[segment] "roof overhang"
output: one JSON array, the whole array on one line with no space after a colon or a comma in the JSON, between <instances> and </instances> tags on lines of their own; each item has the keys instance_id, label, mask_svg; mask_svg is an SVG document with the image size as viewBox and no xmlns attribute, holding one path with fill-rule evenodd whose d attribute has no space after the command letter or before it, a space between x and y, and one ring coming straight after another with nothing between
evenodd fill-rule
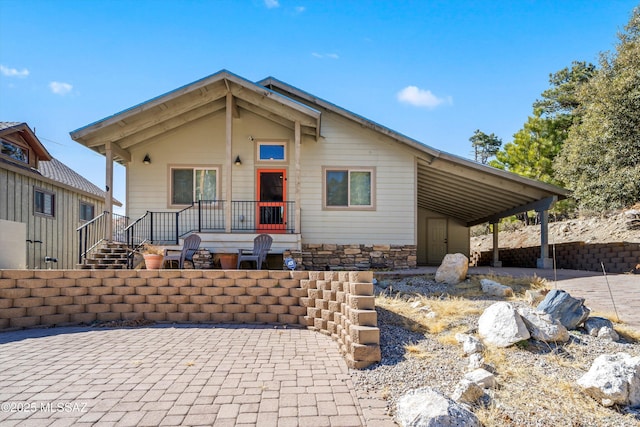
<instances>
[{"instance_id":1,"label":"roof overhang","mask_svg":"<svg viewBox=\"0 0 640 427\"><path fill-rule=\"evenodd\" d=\"M108 145L114 150L115 160L123 164L127 162L130 149L155 137L190 122L225 109L227 92L233 95L233 113L236 118L242 109L246 110L291 129L295 129L295 123L299 121L302 134L315 138L319 138L321 113L316 110L227 71L223 70L217 73L177 89L71 132L72 139L103 155Z\"/></svg>"},{"instance_id":2,"label":"roof overhang","mask_svg":"<svg viewBox=\"0 0 640 427\"><path fill-rule=\"evenodd\" d=\"M36 154L39 160L50 160L53 158L36 136L29 126L25 123L21 123L14 126L8 127L0 130L0 137L8 136L14 134L19 134L32 148Z\"/></svg>"},{"instance_id":3,"label":"roof overhang","mask_svg":"<svg viewBox=\"0 0 640 427\"><path fill-rule=\"evenodd\" d=\"M555 201L564 199L570 194L568 190L484 165L441 152L439 156L430 160L418 157L417 166L417 184L418 206L425 209L452 217L456 219L467 226L471 226L487 222L494 223L505 217L532 210L542 211L550 208Z\"/></svg>"},{"instance_id":4,"label":"roof overhang","mask_svg":"<svg viewBox=\"0 0 640 427\"><path fill-rule=\"evenodd\" d=\"M332 112L355 122L364 127L387 136L413 150L417 160L417 199L418 207L453 218L468 226L489 222L496 222L502 218L526 211L549 209L554 202L565 198L570 194L568 190L524 177L443 152L399 133L272 77L268 77L257 83L313 107Z\"/></svg>"}]
</instances>

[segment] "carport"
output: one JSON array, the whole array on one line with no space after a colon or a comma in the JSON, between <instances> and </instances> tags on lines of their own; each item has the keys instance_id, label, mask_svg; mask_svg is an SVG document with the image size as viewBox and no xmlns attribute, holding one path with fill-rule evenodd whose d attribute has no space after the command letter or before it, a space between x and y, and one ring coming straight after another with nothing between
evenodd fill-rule
<instances>
[{"instance_id":1,"label":"carport","mask_svg":"<svg viewBox=\"0 0 640 427\"><path fill-rule=\"evenodd\" d=\"M497 225L502 218L533 210L540 215L540 236L541 256L537 263L537 268L553 268L553 262L549 255L548 222L548 212L555 202L566 198L569 194L568 190L481 164L424 146L413 145L424 153L417 158L417 201L418 207L454 218L469 227L484 223L491 224L493 232L493 266L498 267L502 266L498 254L498 229Z\"/></svg>"}]
</instances>

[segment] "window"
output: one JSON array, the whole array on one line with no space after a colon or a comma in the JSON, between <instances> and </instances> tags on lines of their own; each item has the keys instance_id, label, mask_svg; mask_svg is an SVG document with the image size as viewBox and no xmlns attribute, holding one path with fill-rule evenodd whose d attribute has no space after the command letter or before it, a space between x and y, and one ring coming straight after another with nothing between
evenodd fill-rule
<instances>
[{"instance_id":1,"label":"window","mask_svg":"<svg viewBox=\"0 0 640 427\"><path fill-rule=\"evenodd\" d=\"M27 149L3 139L0 139L0 152L4 155L16 160L26 163L29 163L28 156L28 149Z\"/></svg>"},{"instance_id":2,"label":"window","mask_svg":"<svg viewBox=\"0 0 640 427\"><path fill-rule=\"evenodd\" d=\"M53 193L38 189L34 189L34 213L36 214L53 217L55 216L55 196Z\"/></svg>"},{"instance_id":3,"label":"window","mask_svg":"<svg viewBox=\"0 0 640 427\"><path fill-rule=\"evenodd\" d=\"M335 207L348 208L373 208L373 193L372 189L373 177L373 170L369 169L325 169L325 206L329 208Z\"/></svg>"},{"instance_id":4,"label":"window","mask_svg":"<svg viewBox=\"0 0 640 427\"><path fill-rule=\"evenodd\" d=\"M286 161L286 147L284 142L258 142L258 160L263 161Z\"/></svg>"},{"instance_id":5,"label":"window","mask_svg":"<svg viewBox=\"0 0 640 427\"><path fill-rule=\"evenodd\" d=\"M196 201L205 200L212 201L217 199L218 190L217 169L197 168L184 168L176 167L171 169L171 205L189 205Z\"/></svg>"},{"instance_id":6,"label":"window","mask_svg":"<svg viewBox=\"0 0 640 427\"><path fill-rule=\"evenodd\" d=\"M91 204L84 202L80 202L80 220L83 221L89 221L93 219L94 217L94 206Z\"/></svg>"}]
</instances>

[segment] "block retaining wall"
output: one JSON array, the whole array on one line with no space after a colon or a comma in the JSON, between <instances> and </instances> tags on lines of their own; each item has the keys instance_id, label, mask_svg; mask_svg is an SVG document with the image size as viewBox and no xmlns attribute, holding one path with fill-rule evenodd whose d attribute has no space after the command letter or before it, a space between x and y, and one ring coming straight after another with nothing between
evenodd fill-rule
<instances>
[{"instance_id":1,"label":"block retaining wall","mask_svg":"<svg viewBox=\"0 0 640 427\"><path fill-rule=\"evenodd\" d=\"M285 251L284 257L292 257L303 270L365 270L382 268L403 269L415 268L417 264L417 249L415 245L375 245L353 244L349 245L331 244L302 244L302 251Z\"/></svg>"},{"instance_id":2,"label":"block retaining wall","mask_svg":"<svg viewBox=\"0 0 640 427\"><path fill-rule=\"evenodd\" d=\"M555 250L556 268L561 269L570 269L590 271L602 271L601 262L603 263L607 272L614 273L624 273L633 271L640 262L640 243L623 242L595 244L580 242L555 244ZM522 267L535 268L537 260L540 256L540 246L512 249L499 249L499 257L504 267ZM481 252L478 265L489 265L493 259L493 251ZM549 245L550 257L553 257L553 246Z\"/></svg>"},{"instance_id":3,"label":"block retaining wall","mask_svg":"<svg viewBox=\"0 0 640 427\"><path fill-rule=\"evenodd\" d=\"M87 324L97 321L144 320L178 323L275 323L304 326L330 336L337 342L349 366L360 369L381 360L379 342L380 336L374 303L372 273L363 271L347 272L225 270L0 270L0 330L36 327Z\"/></svg>"}]
</instances>

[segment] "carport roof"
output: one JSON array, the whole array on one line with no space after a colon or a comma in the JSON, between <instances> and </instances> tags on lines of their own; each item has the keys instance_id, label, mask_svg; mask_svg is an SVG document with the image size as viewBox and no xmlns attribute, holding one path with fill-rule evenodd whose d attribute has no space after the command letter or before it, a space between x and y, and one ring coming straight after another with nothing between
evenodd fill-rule
<instances>
[{"instance_id":1,"label":"carport roof","mask_svg":"<svg viewBox=\"0 0 640 427\"><path fill-rule=\"evenodd\" d=\"M418 207L455 219L468 226L488 222L496 222L501 218L525 211L548 209L554 201L566 198L570 192L565 189L477 163L436 149L283 82L271 77L255 83L222 69L214 74L71 132L72 139L100 153L105 153L107 146L111 147L116 161L124 164L130 160L130 149L151 140L154 137L184 124L225 108L227 93L232 95L234 116L239 114L239 109L245 109L291 129L299 122L302 134L321 140L321 117L325 112L339 115L396 141L415 155L417 168L415 188Z\"/></svg>"},{"instance_id":2,"label":"carport roof","mask_svg":"<svg viewBox=\"0 0 640 427\"><path fill-rule=\"evenodd\" d=\"M496 222L501 218L530 210L547 210L554 201L564 199L569 195L569 191L563 188L520 176L447 153L429 146L283 82L272 77L268 77L257 83L263 86L317 109L334 113L356 122L364 127L386 135L414 151L417 161L417 175L416 190L418 207L454 218L468 226L489 222Z\"/></svg>"}]
</instances>

